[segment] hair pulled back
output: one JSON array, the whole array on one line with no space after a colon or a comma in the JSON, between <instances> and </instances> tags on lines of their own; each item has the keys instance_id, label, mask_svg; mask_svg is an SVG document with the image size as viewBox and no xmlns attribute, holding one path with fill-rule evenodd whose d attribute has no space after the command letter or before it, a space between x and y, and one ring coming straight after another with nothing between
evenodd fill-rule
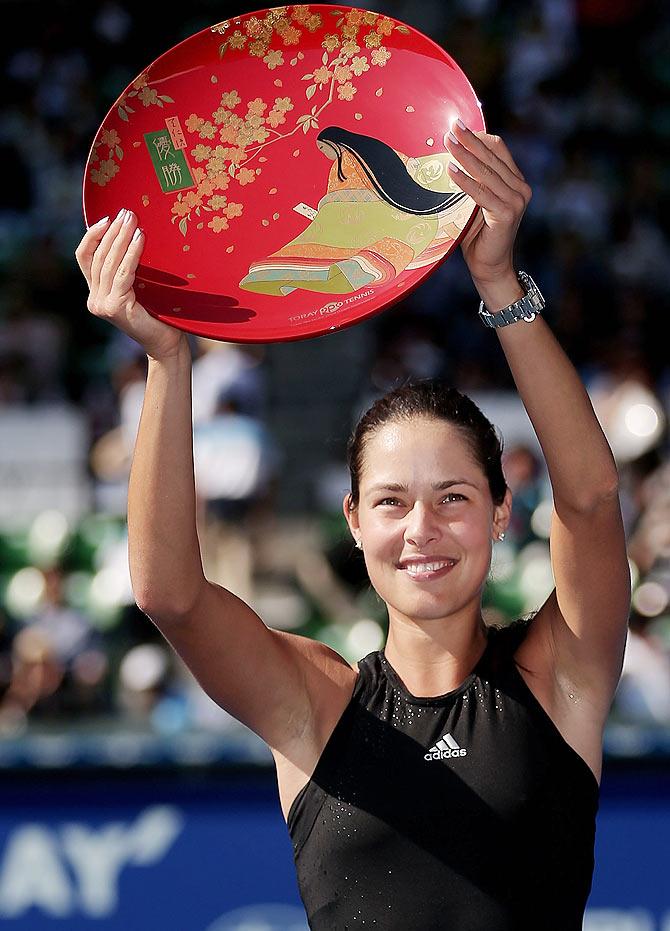
<instances>
[{"instance_id":1,"label":"hair pulled back","mask_svg":"<svg viewBox=\"0 0 670 931\"><path fill-rule=\"evenodd\" d=\"M359 485L364 459L366 441L378 428L387 423L424 417L444 421L458 428L470 446L472 452L487 478L493 503L498 506L502 503L507 487L502 468L502 441L495 428L471 399L454 388L436 378L402 386L392 390L374 402L370 408L361 416L348 442L347 451L347 462L351 477L350 509L355 509L359 503Z\"/></svg>"}]
</instances>

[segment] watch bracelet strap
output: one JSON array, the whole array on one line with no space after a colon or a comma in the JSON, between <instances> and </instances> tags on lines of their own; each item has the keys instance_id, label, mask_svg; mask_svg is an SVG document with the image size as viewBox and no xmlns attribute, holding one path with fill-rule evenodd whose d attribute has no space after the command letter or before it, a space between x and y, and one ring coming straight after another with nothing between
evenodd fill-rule
<instances>
[{"instance_id":1,"label":"watch bracelet strap","mask_svg":"<svg viewBox=\"0 0 670 931\"><path fill-rule=\"evenodd\" d=\"M517 301L507 307L493 313L487 310L483 301L479 304L479 315L483 323L488 327L497 328L509 325L520 321L531 322L544 309L545 303L542 295L531 277L523 271L518 271L519 282L527 293Z\"/></svg>"}]
</instances>

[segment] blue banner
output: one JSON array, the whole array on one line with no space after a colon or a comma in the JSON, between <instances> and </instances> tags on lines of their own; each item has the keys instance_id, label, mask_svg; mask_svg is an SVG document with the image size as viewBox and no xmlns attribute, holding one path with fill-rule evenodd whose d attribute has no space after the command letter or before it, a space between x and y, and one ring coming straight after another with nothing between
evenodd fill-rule
<instances>
[{"instance_id":1,"label":"blue banner","mask_svg":"<svg viewBox=\"0 0 670 931\"><path fill-rule=\"evenodd\" d=\"M235 776L140 773L102 777L93 773L3 778L0 812L0 921L18 931L92 931L152 931L167 928L189 931L232 931L252 928L264 931L306 931L307 925L297 890L290 841L280 810L274 774L256 771ZM633 774L604 782L599 818L596 874L584 931L670 931L670 896L667 879L670 845L670 785L666 774L652 780Z\"/></svg>"},{"instance_id":2,"label":"blue banner","mask_svg":"<svg viewBox=\"0 0 670 931\"><path fill-rule=\"evenodd\" d=\"M585 931L670 931L670 886L667 872L670 861L670 778L666 763L663 769L652 773L631 771L618 774L604 772L597 832L594 882L584 927Z\"/></svg>"}]
</instances>

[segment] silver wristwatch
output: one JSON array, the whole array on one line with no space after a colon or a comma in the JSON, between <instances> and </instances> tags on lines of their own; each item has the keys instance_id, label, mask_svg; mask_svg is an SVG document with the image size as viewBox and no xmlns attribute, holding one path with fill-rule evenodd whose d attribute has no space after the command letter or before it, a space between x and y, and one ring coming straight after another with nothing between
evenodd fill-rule
<instances>
[{"instance_id":1,"label":"silver wristwatch","mask_svg":"<svg viewBox=\"0 0 670 931\"><path fill-rule=\"evenodd\" d=\"M485 326L497 328L503 327L521 320L531 322L545 308L546 303L539 289L531 277L523 271L518 271L517 275L520 283L527 292L522 298L505 308L494 313L487 311L483 301L480 302L479 315Z\"/></svg>"}]
</instances>

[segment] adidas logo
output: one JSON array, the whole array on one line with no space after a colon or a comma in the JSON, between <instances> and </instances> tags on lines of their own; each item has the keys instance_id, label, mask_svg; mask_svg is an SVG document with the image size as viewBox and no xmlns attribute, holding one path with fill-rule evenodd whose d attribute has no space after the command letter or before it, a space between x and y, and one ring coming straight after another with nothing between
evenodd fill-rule
<instances>
[{"instance_id":1,"label":"adidas logo","mask_svg":"<svg viewBox=\"0 0 670 931\"><path fill-rule=\"evenodd\" d=\"M467 750L461 748L451 734L447 733L437 741L436 745L431 748L429 752L424 755L424 759L428 761L467 756Z\"/></svg>"}]
</instances>

